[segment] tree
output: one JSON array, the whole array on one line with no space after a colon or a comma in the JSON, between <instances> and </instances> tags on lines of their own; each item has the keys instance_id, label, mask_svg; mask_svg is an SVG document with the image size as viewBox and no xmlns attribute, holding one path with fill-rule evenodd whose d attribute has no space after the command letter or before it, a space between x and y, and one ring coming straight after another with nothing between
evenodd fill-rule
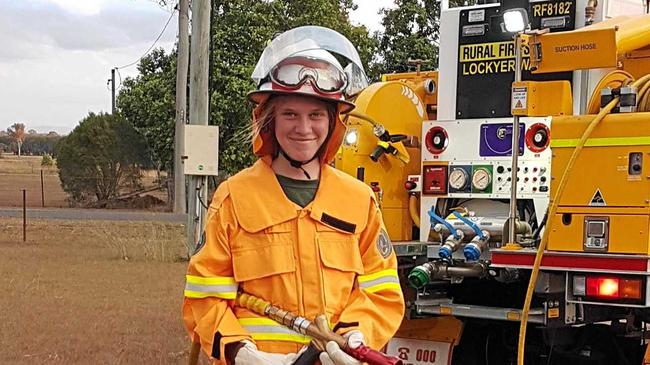
<instances>
[{"instance_id":1,"label":"tree","mask_svg":"<svg viewBox=\"0 0 650 365\"><path fill-rule=\"evenodd\" d=\"M148 153L145 142L141 135L120 114L89 113L69 135L61 139L57 146L57 165L63 190L70 194L71 199L76 202L88 201L93 195L99 202L104 201L117 196L122 188L131 184L139 179L141 166L147 162Z\"/></svg>"},{"instance_id":2,"label":"tree","mask_svg":"<svg viewBox=\"0 0 650 365\"><path fill-rule=\"evenodd\" d=\"M22 123L15 123L7 129L7 132L16 144L17 146L18 156L21 156L21 148L23 143L25 139L25 125Z\"/></svg>"},{"instance_id":3,"label":"tree","mask_svg":"<svg viewBox=\"0 0 650 365\"><path fill-rule=\"evenodd\" d=\"M374 74L397 72L405 72L412 71L414 67L408 65L408 59L419 59L431 61L426 65L435 70L438 66L440 2L436 0L394 0L395 7L381 10L383 16L382 23L385 32L375 34L376 39L380 46L377 59L373 65ZM450 0L450 7L474 4L477 0Z\"/></svg>"},{"instance_id":4,"label":"tree","mask_svg":"<svg viewBox=\"0 0 650 365\"><path fill-rule=\"evenodd\" d=\"M53 154L55 145L61 137L56 136L52 137L47 136L43 135L36 134L34 135L27 135L22 145L22 149L23 153L33 155Z\"/></svg>"},{"instance_id":5,"label":"tree","mask_svg":"<svg viewBox=\"0 0 650 365\"><path fill-rule=\"evenodd\" d=\"M150 149L154 163L161 169L172 170L174 122L175 116L175 88L176 58L173 53L168 55L161 49L154 49L151 53L144 57L138 65L139 75L135 78L126 78L123 83L122 88L117 97L117 104L118 108L127 121L133 125L137 131L143 135Z\"/></svg>"}]
</instances>

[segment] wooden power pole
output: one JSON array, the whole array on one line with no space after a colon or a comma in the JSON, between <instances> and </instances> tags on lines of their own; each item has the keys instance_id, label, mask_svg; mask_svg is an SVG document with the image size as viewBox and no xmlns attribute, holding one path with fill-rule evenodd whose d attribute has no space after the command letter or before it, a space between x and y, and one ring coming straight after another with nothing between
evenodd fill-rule
<instances>
[{"instance_id":1,"label":"wooden power pole","mask_svg":"<svg viewBox=\"0 0 650 365\"><path fill-rule=\"evenodd\" d=\"M211 0L192 0L192 32L190 62L190 99L189 106L190 110L189 119L190 124L201 125L208 125L208 102L209 50L210 38L209 40ZM188 177L188 239L189 247L194 247L199 240L206 216L207 210L203 204L207 204L207 176L201 176L193 175Z\"/></svg>"},{"instance_id":2,"label":"wooden power pole","mask_svg":"<svg viewBox=\"0 0 650 365\"><path fill-rule=\"evenodd\" d=\"M116 68L112 68L114 69L111 69L111 108L112 114L115 114L116 110L116 100L115 79L115 74Z\"/></svg>"},{"instance_id":3,"label":"wooden power pole","mask_svg":"<svg viewBox=\"0 0 650 365\"><path fill-rule=\"evenodd\" d=\"M180 0L178 5L179 21L178 20L179 30L176 84L176 112L174 142L174 202L173 209L174 213L185 213L186 207L186 191L184 170L181 157L184 151L184 126L187 121L187 79L189 56L189 30L188 28L189 0Z\"/></svg>"}]
</instances>

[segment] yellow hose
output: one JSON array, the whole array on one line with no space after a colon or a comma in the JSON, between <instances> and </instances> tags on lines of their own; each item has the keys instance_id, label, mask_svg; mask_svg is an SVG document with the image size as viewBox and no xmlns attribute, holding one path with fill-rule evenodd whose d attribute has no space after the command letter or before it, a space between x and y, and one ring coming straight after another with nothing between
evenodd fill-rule
<instances>
[{"instance_id":1,"label":"yellow hose","mask_svg":"<svg viewBox=\"0 0 650 365\"><path fill-rule=\"evenodd\" d=\"M418 203L416 195L412 194L409 198L409 210L410 216L413 222L418 228L420 227L420 223L419 210Z\"/></svg>"},{"instance_id":2,"label":"yellow hose","mask_svg":"<svg viewBox=\"0 0 650 365\"><path fill-rule=\"evenodd\" d=\"M614 88L619 88L625 84L626 80L633 80L634 78L631 74L623 70L614 70L603 76L595 88L591 96L586 110L586 114L597 114L600 109L600 99L601 101L600 90L601 90L607 87Z\"/></svg>"},{"instance_id":3,"label":"yellow hose","mask_svg":"<svg viewBox=\"0 0 650 365\"><path fill-rule=\"evenodd\" d=\"M524 305L522 311L519 335L517 365L524 365L524 358L525 340L527 328L527 323L533 294L541 263L554 220L553 219L557 211L560 198L567 183L569 174L587 140L600 122L618 103L619 98L617 96L601 110L588 126L579 141L567 165L560 181L556 192L549 207L547 223L538 248L536 254L535 259L527 289ZM641 85L645 86L650 80L650 74L648 74L631 84L637 88ZM594 92L600 92L597 88Z\"/></svg>"}]
</instances>

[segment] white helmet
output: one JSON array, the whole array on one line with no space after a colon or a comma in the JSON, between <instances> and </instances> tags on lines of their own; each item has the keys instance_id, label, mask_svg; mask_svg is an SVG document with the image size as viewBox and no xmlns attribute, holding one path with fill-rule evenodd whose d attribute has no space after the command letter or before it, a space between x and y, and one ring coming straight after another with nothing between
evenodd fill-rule
<instances>
[{"instance_id":1,"label":"white helmet","mask_svg":"<svg viewBox=\"0 0 650 365\"><path fill-rule=\"evenodd\" d=\"M354 104L345 100L346 95L352 95L366 87L368 83L358 53L350 41L338 32L327 28L315 26L304 26L287 31L276 38L267 46L257 64L252 76L257 85L258 89L249 94L249 99L258 104L264 101L270 94L302 94L334 102L339 105L339 111L343 113L349 112L354 108ZM336 52L350 61L349 65L344 69L336 58L329 51Z\"/></svg>"}]
</instances>

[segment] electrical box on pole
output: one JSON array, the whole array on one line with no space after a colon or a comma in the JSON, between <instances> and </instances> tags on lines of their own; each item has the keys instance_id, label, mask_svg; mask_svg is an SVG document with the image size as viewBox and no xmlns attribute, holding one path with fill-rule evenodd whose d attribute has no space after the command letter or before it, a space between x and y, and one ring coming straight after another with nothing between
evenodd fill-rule
<instances>
[{"instance_id":1,"label":"electrical box on pole","mask_svg":"<svg viewBox=\"0 0 650 365\"><path fill-rule=\"evenodd\" d=\"M206 176L219 174L218 173L219 130L218 126L195 125L184 125L184 153L182 157L185 175L197 175Z\"/></svg>"}]
</instances>

